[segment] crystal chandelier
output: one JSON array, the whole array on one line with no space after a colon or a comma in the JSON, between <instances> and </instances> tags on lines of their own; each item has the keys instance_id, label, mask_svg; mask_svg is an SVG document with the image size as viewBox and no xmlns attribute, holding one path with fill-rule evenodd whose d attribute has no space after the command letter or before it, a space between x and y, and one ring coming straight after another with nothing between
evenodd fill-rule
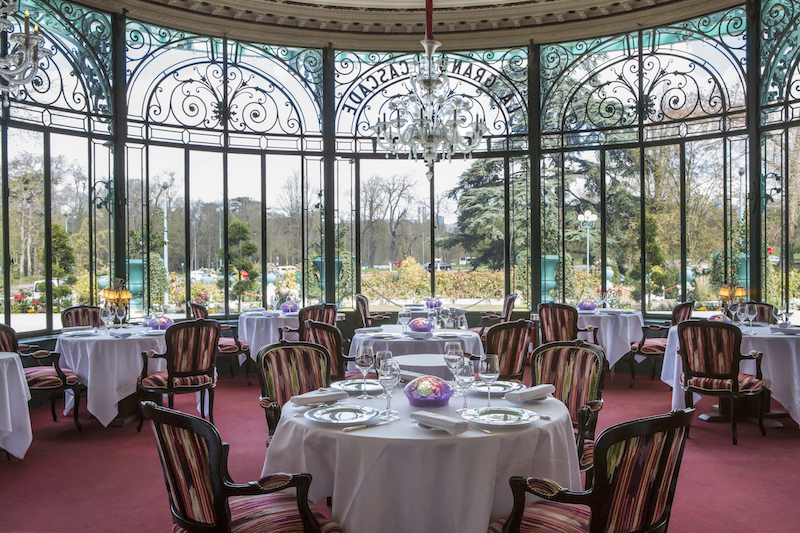
<instances>
[{"instance_id":1,"label":"crystal chandelier","mask_svg":"<svg viewBox=\"0 0 800 533\"><path fill-rule=\"evenodd\" d=\"M425 53L418 61L410 78L411 88L408 94L391 97L385 106L389 112L370 129L377 134L377 142L384 149L396 156L407 151L413 160L421 154L428 167L427 177L432 180L433 166L440 151L445 160L458 153L467 155L475 149L488 129L478 113L473 117L472 109L475 102L471 96L453 94L447 74L447 59L443 57L434 60L433 55L441 43L432 38L432 0L426 0L426 39L421 42Z\"/></svg>"},{"instance_id":2,"label":"crystal chandelier","mask_svg":"<svg viewBox=\"0 0 800 533\"><path fill-rule=\"evenodd\" d=\"M0 31L7 33L7 39L11 47L4 56L0 57L0 92L3 92L3 105L7 107L9 103L9 94L14 95L20 88L29 83L36 77L39 66L38 62L40 58L52 56L53 52L43 47L44 39L39 33L38 25L34 25L33 35L31 33L29 15L26 9L24 16L24 33L14 33L15 25L13 21L8 19L13 16L19 17L18 3L5 0L0 0Z\"/></svg>"}]
</instances>

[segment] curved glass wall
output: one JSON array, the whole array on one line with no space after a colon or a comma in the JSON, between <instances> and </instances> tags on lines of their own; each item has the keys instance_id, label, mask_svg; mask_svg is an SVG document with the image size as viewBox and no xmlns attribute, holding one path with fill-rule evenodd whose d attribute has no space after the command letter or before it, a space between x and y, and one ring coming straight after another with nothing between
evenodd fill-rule
<instances>
[{"instance_id":1,"label":"curved glass wall","mask_svg":"<svg viewBox=\"0 0 800 533\"><path fill-rule=\"evenodd\" d=\"M794 191L798 142L798 51L800 1L775 0L749 4L757 27L748 27L745 6L638 32L566 43L532 44L510 49L445 52L452 90L476 98L471 118L483 117L490 131L471 158L437 162L429 181L423 162L385 153L369 128L386 113L391 97L408 92L415 53L294 48L242 42L162 28L65 2L23 1L54 54L42 60L40 74L2 113L2 320L25 334L60 329L60 311L68 305L97 303L100 289L123 277L134 294L133 317L162 306L175 318L187 316L187 301L203 303L218 317L232 317L247 308L275 305L289 299L308 304L325 300L352 309L356 292L367 295L376 309L397 310L403 303L433 296L466 310L498 309L504 295L516 291L518 310L534 309L542 301L576 302L605 296L653 317L690 298L707 310L717 309L722 284L742 285L751 297L789 308L800 294L800 274L795 259L800 201ZM593 224L582 224L577 215L589 211L598 216Z\"/></svg>"}]
</instances>

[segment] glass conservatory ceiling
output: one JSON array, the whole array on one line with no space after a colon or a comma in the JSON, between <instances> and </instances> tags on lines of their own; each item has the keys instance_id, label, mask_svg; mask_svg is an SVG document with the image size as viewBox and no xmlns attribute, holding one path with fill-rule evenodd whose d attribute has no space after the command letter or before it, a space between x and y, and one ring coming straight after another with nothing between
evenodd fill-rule
<instances>
[{"instance_id":1,"label":"glass conservatory ceiling","mask_svg":"<svg viewBox=\"0 0 800 533\"><path fill-rule=\"evenodd\" d=\"M331 43L338 48L381 50L415 50L424 34L424 0L395 0L391 2L370 0L325 0L318 2L278 0L78 0L83 4L110 11L127 10L129 18L209 35L225 35L230 38L277 44L321 47ZM434 0L434 36L443 42L443 49L466 49L516 45L532 40L541 43L613 34L672 22L741 3L740 0L630 0Z\"/></svg>"}]
</instances>

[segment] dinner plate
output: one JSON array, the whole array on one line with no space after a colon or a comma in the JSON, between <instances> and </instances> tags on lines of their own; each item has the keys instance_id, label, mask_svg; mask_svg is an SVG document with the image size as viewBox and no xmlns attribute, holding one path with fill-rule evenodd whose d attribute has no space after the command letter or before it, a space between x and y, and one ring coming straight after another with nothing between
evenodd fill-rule
<instances>
[{"instance_id":1,"label":"dinner plate","mask_svg":"<svg viewBox=\"0 0 800 533\"><path fill-rule=\"evenodd\" d=\"M436 332L435 337L443 339L457 339L461 338L461 335L456 333L437 333Z\"/></svg>"},{"instance_id":2,"label":"dinner plate","mask_svg":"<svg viewBox=\"0 0 800 533\"><path fill-rule=\"evenodd\" d=\"M343 426L357 424L362 424L374 419L380 415L380 410L370 407L355 405L334 405L309 410L303 414L308 419L318 422Z\"/></svg>"},{"instance_id":3,"label":"dinner plate","mask_svg":"<svg viewBox=\"0 0 800 533\"><path fill-rule=\"evenodd\" d=\"M397 339L401 339L402 335L401 334L393 333L377 333L373 334L369 335L374 339L384 340Z\"/></svg>"},{"instance_id":4,"label":"dinner plate","mask_svg":"<svg viewBox=\"0 0 800 533\"><path fill-rule=\"evenodd\" d=\"M514 391L520 390L524 388L524 384L506 381L495 381L491 386L491 394L503 394ZM486 395L488 386L485 382L480 382L480 381L473 384L468 390L472 392L478 392Z\"/></svg>"},{"instance_id":5,"label":"dinner plate","mask_svg":"<svg viewBox=\"0 0 800 533\"><path fill-rule=\"evenodd\" d=\"M364 386L364 380L360 378L356 378L354 379L350 379L333 382L331 383L331 387L348 392L381 392L384 390L376 379L366 379L366 386Z\"/></svg>"},{"instance_id":6,"label":"dinner plate","mask_svg":"<svg viewBox=\"0 0 800 533\"><path fill-rule=\"evenodd\" d=\"M164 336L166 332L166 330L148 330L143 332L142 331L142 335L147 336Z\"/></svg>"},{"instance_id":7,"label":"dinner plate","mask_svg":"<svg viewBox=\"0 0 800 533\"><path fill-rule=\"evenodd\" d=\"M83 330L79 331L75 331L62 333L62 336L73 337L86 337L93 336L97 334L97 332L93 330Z\"/></svg>"},{"instance_id":8,"label":"dinner plate","mask_svg":"<svg viewBox=\"0 0 800 533\"><path fill-rule=\"evenodd\" d=\"M478 425L483 425L495 427L500 426L514 426L528 424L539 419L539 414L526 409L511 407L484 407L476 409L470 409L462 413L462 417L472 423Z\"/></svg>"},{"instance_id":9,"label":"dinner plate","mask_svg":"<svg viewBox=\"0 0 800 533\"><path fill-rule=\"evenodd\" d=\"M432 337L434 335L430 332L421 332L409 331L405 333L409 337L415 339L427 339Z\"/></svg>"}]
</instances>

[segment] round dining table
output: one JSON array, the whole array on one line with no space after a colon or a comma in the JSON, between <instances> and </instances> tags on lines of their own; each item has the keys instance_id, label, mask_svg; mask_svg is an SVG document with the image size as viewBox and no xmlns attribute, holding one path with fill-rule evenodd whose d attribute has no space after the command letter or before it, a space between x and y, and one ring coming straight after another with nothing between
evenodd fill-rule
<instances>
[{"instance_id":1,"label":"round dining table","mask_svg":"<svg viewBox=\"0 0 800 533\"><path fill-rule=\"evenodd\" d=\"M250 348L250 357L254 360L262 347L277 343L280 339L280 331L284 326L296 329L299 325L298 312L286 313L275 311L259 311L257 312L243 312L238 319L238 332L239 338L245 340ZM239 354L239 361L240 365L244 364L247 354Z\"/></svg>"},{"instance_id":2,"label":"round dining table","mask_svg":"<svg viewBox=\"0 0 800 533\"><path fill-rule=\"evenodd\" d=\"M451 329L441 330L435 330L429 334L408 332L403 326L393 325L384 325L379 328L364 328L357 330L351 342L349 356L355 356L359 347L364 346L372 346L374 352L381 350L390 350L393 355L400 355L430 353L444 353L446 342L459 342L465 354L480 355L484 353L480 338L476 333L464 330Z\"/></svg>"},{"instance_id":3,"label":"round dining table","mask_svg":"<svg viewBox=\"0 0 800 533\"><path fill-rule=\"evenodd\" d=\"M281 418L269 445L262 474L278 472L307 472L313 476L309 494L311 501L332 497L332 517L349 533L406 533L410 531L433 532L485 533L490 522L509 515L513 501L508 479L516 475L549 478L570 489L581 490L581 483L575 440L569 413L564 404L553 398L514 406L531 410L549 417L521 425L483 432L473 427L458 435L423 428L411 420L410 414L421 409L410 405L401 390L393 392L392 408L397 410L401 420L346 433L341 427L311 420L302 415L308 408L285 404ZM457 397L446 407L422 409L455 417L463 399ZM383 410L385 399L359 400L352 396L339 404L372 406ZM486 396L469 394L470 407L486 406ZM504 400L493 398L492 406L512 406Z\"/></svg>"},{"instance_id":4,"label":"round dining table","mask_svg":"<svg viewBox=\"0 0 800 533\"><path fill-rule=\"evenodd\" d=\"M610 369L630 351L631 343L640 341L642 337L642 328L644 324L642 314L638 311L622 309L599 309L595 311L579 311L578 318L578 326L582 328L591 325L598 329L598 344L603 347ZM580 338L588 339L587 334L580 334Z\"/></svg>"},{"instance_id":5,"label":"round dining table","mask_svg":"<svg viewBox=\"0 0 800 533\"><path fill-rule=\"evenodd\" d=\"M86 409L106 427L119 415L118 402L135 393L137 388L137 378L141 375L143 363L141 352L153 350L157 353L163 353L166 348L164 330L157 332L146 327L134 326L126 326L107 329L95 329L62 333L57 340L55 351L61 354L60 363L62 367L71 369L87 388ZM148 362L148 372L154 372L166 369L166 360L150 358ZM65 416L73 407L74 401L71 391L67 391L64 412Z\"/></svg>"},{"instance_id":6,"label":"round dining table","mask_svg":"<svg viewBox=\"0 0 800 533\"><path fill-rule=\"evenodd\" d=\"M28 402L31 397L19 355L13 352L0 352L0 447L17 458L23 459L32 441L32 432Z\"/></svg>"}]
</instances>

